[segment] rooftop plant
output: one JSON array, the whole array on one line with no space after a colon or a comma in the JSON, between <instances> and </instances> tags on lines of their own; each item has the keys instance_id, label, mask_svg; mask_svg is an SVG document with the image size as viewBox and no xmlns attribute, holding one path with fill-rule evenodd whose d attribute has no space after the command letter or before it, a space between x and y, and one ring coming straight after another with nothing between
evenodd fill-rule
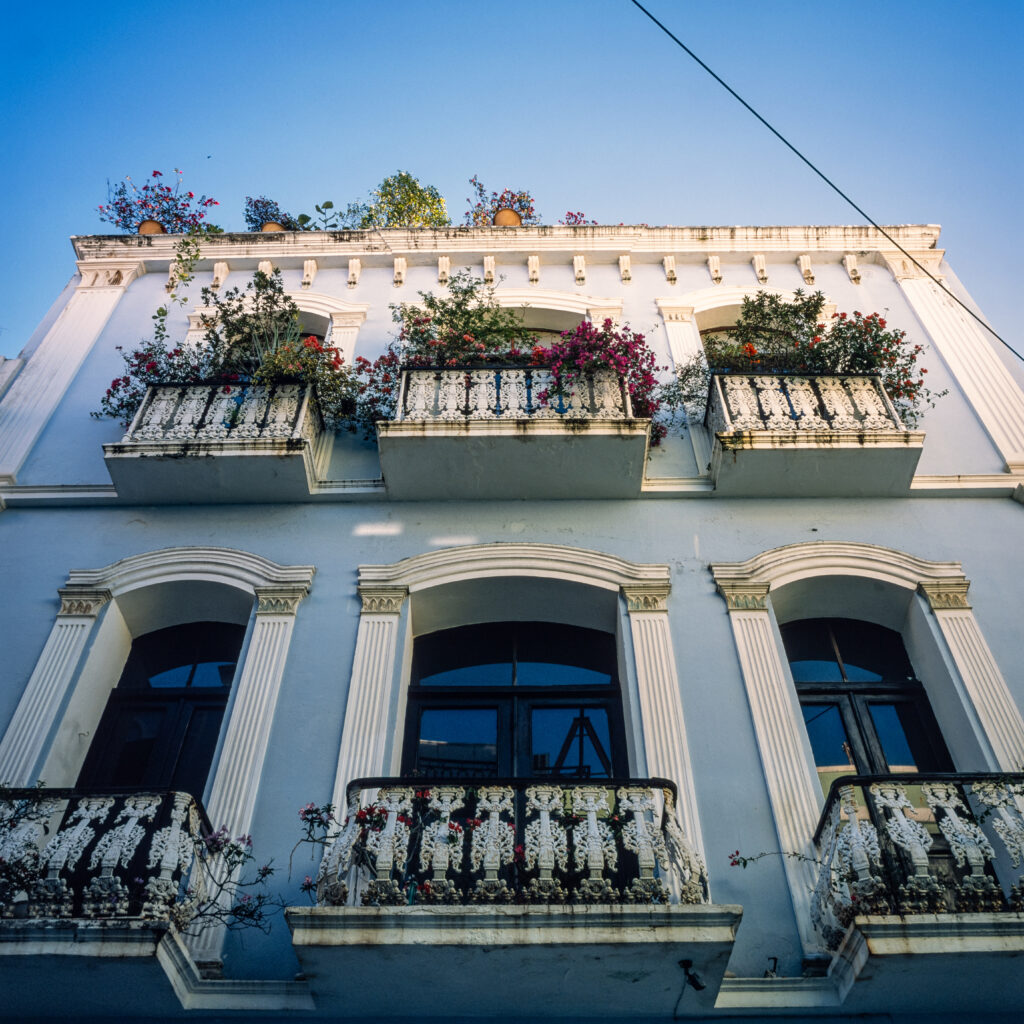
<instances>
[{"instance_id":1,"label":"rooftop plant","mask_svg":"<svg viewBox=\"0 0 1024 1024\"><path fill-rule=\"evenodd\" d=\"M470 226L490 226L497 211L503 209L511 209L520 215L524 227L541 223L541 217L535 210L535 202L531 194L525 190L518 191L506 188L501 192L488 192L477 176L473 176L468 182L476 194L476 201L467 198L469 207L465 214L464 223Z\"/></svg>"},{"instance_id":2,"label":"rooftop plant","mask_svg":"<svg viewBox=\"0 0 1024 1024\"><path fill-rule=\"evenodd\" d=\"M135 233L140 223L146 220L156 220L168 233L183 234L199 232L212 233L221 232L221 228L206 221L209 208L219 204L215 199L203 196L197 198L193 192L182 190L182 171L175 169L176 180L173 186L160 180L164 175L156 169L140 188L129 176L114 185L108 184L108 202L98 207L101 221L113 224L124 232Z\"/></svg>"}]
</instances>

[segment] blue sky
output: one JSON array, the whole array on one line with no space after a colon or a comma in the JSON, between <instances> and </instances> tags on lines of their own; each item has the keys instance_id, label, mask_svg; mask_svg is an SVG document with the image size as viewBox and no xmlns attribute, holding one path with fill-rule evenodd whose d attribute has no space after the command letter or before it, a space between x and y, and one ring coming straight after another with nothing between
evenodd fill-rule
<instances>
[{"instance_id":1,"label":"blue sky","mask_svg":"<svg viewBox=\"0 0 1024 1024\"><path fill-rule=\"evenodd\" d=\"M491 188L529 188L549 223L571 208L603 223L744 224L859 223L861 219L626 0L526 0L497 5L463 2L180 2L170 5L9 4L0 49L2 96L0 186L9 199L0 264L0 355L16 355L74 270L69 235L107 232L95 213L110 180L181 167L187 188L220 199L215 220L227 229L242 229L244 195L270 194L295 213L329 197L340 206L364 194L386 175L402 168L442 190L454 221L461 221L473 173ZM1021 201L1024 2L867 0L858 3L737 0L724 4L648 0L647 7L880 223L940 223L952 265L999 332L1024 352L1016 300L1024 206Z\"/></svg>"}]
</instances>

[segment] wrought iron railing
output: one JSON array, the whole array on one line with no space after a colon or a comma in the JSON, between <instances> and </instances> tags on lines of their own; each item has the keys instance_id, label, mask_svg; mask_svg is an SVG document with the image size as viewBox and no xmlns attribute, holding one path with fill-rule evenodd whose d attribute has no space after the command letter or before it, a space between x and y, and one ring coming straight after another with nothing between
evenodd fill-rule
<instances>
[{"instance_id":1,"label":"wrought iron railing","mask_svg":"<svg viewBox=\"0 0 1024 1024\"><path fill-rule=\"evenodd\" d=\"M727 373L713 374L707 411L707 423L715 433L749 431L904 431L905 427L877 376L853 375L818 376L810 375Z\"/></svg>"},{"instance_id":2,"label":"wrought iron railing","mask_svg":"<svg viewBox=\"0 0 1024 1024\"><path fill-rule=\"evenodd\" d=\"M150 387L121 444L244 441L309 441L315 445L323 430L323 424L311 389L302 383L285 383L270 387L241 383L211 383L207 384L163 384Z\"/></svg>"},{"instance_id":3,"label":"wrought iron railing","mask_svg":"<svg viewBox=\"0 0 1024 1024\"><path fill-rule=\"evenodd\" d=\"M423 778L408 780L377 778L356 780L348 788L348 804L339 833L322 860L317 891L320 905L394 906L411 904L592 903L700 903L708 900L705 866L681 828L676 815L676 786L665 779L615 779L574 783L535 779Z\"/></svg>"},{"instance_id":4,"label":"wrought iron railing","mask_svg":"<svg viewBox=\"0 0 1024 1024\"><path fill-rule=\"evenodd\" d=\"M63 918L140 918L185 923L204 898L203 872L190 872L205 835L212 833L202 808L189 794L176 792L104 793L78 793L71 790L1 789L0 798L0 917Z\"/></svg>"},{"instance_id":5,"label":"wrought iron railing","mask_svg":"<svg viewBox=\"0 0 1024 1024\"><path fill-rule=\"evenodd\" d=\"M549 369L517 366L459 366L439 368L404 368L395 419L415 421L515 420L616 419L632 419L630 396L621 379L610 371L591 373L563 394L555 394L552 373Z\"/></svg>"},{"instance_id":6,"label":"wrought iron railing","mask_svg":"<svg viewBox=\"0 0 1024 1024\"><path fill-rule=\"evenodd\" d=\"M845 776L833 781L815 836L819 859L818 879L812 902L812 919L820 934L833 949L857 915L907 915L1001 911L1024 912L1024 877L1016 873L1024 864L1024 774L949 774Z\"/></svg>"}]
</instances>

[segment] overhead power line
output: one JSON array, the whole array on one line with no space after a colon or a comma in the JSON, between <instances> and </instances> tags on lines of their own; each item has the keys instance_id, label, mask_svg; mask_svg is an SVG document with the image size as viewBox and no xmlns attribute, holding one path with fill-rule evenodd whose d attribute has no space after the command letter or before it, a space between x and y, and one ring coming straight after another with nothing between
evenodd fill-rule
<instances>
[{"instance_id":1,"label":"overhead power line","mask_svg":"<svg viewBox=\"0 0 1024 1024\"><path fill-rule=\"evenodd\" d=\"M788 140L659 20L637 0L629 0L702 68L834 191L947 295L1013 354L1024 362L1024 357L1011 346L981 317L970 308L897 241Z\"/></svg>"}]
</instances>

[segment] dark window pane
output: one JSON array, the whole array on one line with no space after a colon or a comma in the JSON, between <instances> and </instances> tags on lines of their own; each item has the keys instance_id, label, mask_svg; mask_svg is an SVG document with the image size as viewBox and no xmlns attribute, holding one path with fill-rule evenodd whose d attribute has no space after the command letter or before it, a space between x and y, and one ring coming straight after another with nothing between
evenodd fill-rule
<instances>
[{"instance_id":1,"label":"dark window pane","mask_svg":"<svg viewBox=\"0 0 1024 1024\"><path fill-rule=\"evenodd\" d=\"M895 772L905 771L910 772L918 770L897 706L890 703L878 703L872 702L869 706L873 724L889 770Z\"/></svg>"},{"instance_id":2,"label":"dark window pane","mask_svg":"<svg viewBox=\"0 0 1024 1024\"><path fill-rule=\"evenodd\" d=\"M113 738L104 759L111 784L119 786L143 786L149 784L155 767L153 763L155 749L162 729L171 717L169 709L161 708L151 710L128 708L120 708L115 711L112 731Z\"/></svg>"},{"instance_id":3,"label":"dark window pane","mask_svg":"<svg viewBox=\"0 0 1024 1024\"><path fill-rule=\"evenodd\" d=\"M534 708L531 718L531 766L533 775L554 775L579 778L607 778L613 774L610 756L611 747L608 714L604 708Z\"/></svg>"},{"instance_id":4,"label":"dark window pane","mask_svg":"<svg viewBox=\"0 0 1024 1024\"><path fill-rule=\"evenodd\" d=\"M414 656L414 681L422 686L507 686L512 684L512 637L507 629L488 625L461 627L424 636L416 640Z\"/></svg>"},{"instance_id":5,"label":"dark window pane","mask_svg":"<svg viewBox=\"0 0 1024 1024\"><path fill-rule=\"evenodd\" d=\"M469 775L497 776L498 772L497 747L497 708L445 708L425 710L421 713L416 763L416 767L421 774L446 776Z\"/></svg>"},{"instance_id":6,"label":"dark window pane","mask_svg":"<svg viewBox=\"0 0 1024 1024\"><path fill-rule=\"evenodd\" d=\"M814 619L790 623L781 627L782 637L795 682L842 682L842 675L834 651L826 620Z\"/></svg>"},{"instance_id":7,"label":"dark window pane","mask_svg":"<svg viewBox=\"0 0 1024 1024\"><path fill-rule=\"evenodd\" d=\"M210 663L233 666L226 683L211 681L210 675L204 675L204 682L197 685L229 685L245 633L244 626L224 623L206 622L181 625L155 631L135 639L117 689L161 689L188 687L193 668L198 664Z\"/></svg>"},{"instance_id":8,"label":"dark window pane","mask_svg":"<svg viewBox=\"0 0 1024 1024\"><path fill-rule=\"evenodd\" d=\"M235 671L235 662L228 662L211 661L197 664L191 683L192 688L218 688L222 687L229 688Z\"/></svg>"},{"instance_id":9,"label":"dark window pane","mask_svg":"<svg viewBox=\"0 0 1024 1024\"><path fill-rule=\"evenodd\" d=\"M874 624L853 620L836 619L830 621L848 679L853 682L900 681L914 678L914 673L906 654L902 639L899 633Z\"/></svg>"},{"instance_id":10,"label":"dark window pane","mask_svg":"<svg viewBox=\"0 0 1024 1024\"><path fill-rule=\"evenodd\" d=\"M853 763L848 736L837 704L803 704L802 710L815 762L820 767L852 767Z\"/></svg>"},{"instance_id":11,"label":"dark window pane","mask_svg":"<svg viewBox=\"0 0 1024 1024\"><path fill-rule=\"evenodd\" d=\"M571 627L550 623L520 623L517 630L516 655L517 664L516 683L520 686L594 686L611 685L615 673L615 640L610 634L595 630Z\"/></svg>"},{"instance_id":12,"label":"dark window pane","mask_svg":"<svg viewBox=\"0 0 1024 1024\"><path fill-rule=\"evenodd\" d=\"M150 687L158 689L163 688L187 688L194 664L189 663L165 670L149 676L148 682Z\"/></svg>"},{"instance_id":13,"label":"dark window pane","mask_svg":"<svg viewBox=\"0 0 1024 1024\"><path fill-rule=\"evenodd\" d=\"M220 701L210 706L193 708L173 774L170 788L191 794L197 798L201 798L205 786L224 713L224 706Z\"/></svg>"}]
</instances>

